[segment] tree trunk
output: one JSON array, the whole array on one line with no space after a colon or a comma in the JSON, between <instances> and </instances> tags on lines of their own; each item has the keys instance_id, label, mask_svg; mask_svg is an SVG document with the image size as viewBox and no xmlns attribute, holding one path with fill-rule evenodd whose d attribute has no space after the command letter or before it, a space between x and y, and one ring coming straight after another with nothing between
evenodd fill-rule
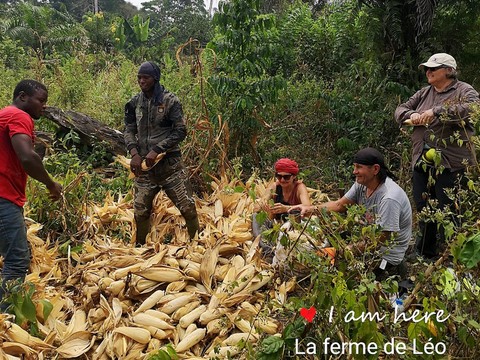
<instances>
[{"instance_id":1,"label":"tree trunk","mask_svg":"<svg viewBox=\"0 0 480 360\"><path fill-rule=\"evenodd\" d=\"M106 146L107 150L116 155L125 155L126 151L123 133L115 129L113 129L90 117L84 114L70 110L64 111L55 107L47 107L44 116L59 125L61 128L73 130L78 134L82 143L91 146L97 143L103 142Z\"/></svg>"}]
</instances>

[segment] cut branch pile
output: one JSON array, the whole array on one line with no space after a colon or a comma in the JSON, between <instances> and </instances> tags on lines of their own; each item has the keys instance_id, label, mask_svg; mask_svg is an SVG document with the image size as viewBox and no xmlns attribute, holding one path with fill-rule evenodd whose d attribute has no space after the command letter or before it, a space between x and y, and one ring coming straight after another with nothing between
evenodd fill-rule
<instances>
[{"instance_id":1,"label":"cut branch pile","mask_svg":"<svg viewBox=\"0 0 480 360\"><path fill-rule=\"evenodd\" d=\"M152 230L144 247L134 247L131 240L134 223L131 197L118 197L117 201L108 195L103 206L93 206L87 209L83 231L90 238L83 240L81 253L70 251L65 255L59 254L58 246L37 236L40 225L34 224L29 227L28 237L31 244L33 257L31 271L26 280L36 286L34 301L37 305L37 315L40 337L34 337L5 316L0 317L0 358L73 358L81 356L93 359L142 359L170 343L180 358L210 358L245 357L246 343L256 343L263 334L275 334L281 332L281 324L274 319L275 306L271 306L271 299L280 307L286 300L288 292L293 290L296 281L282 282L276 278L271 266L263 261L258 250L258 240L253 239L250 229L253 200L248 193L263 194L267 183L252 180L244 184L223 178L213 183L213 193L197 200L197 208L203 229L195 241L188 240L183 218L163 192L156 198ZM41 298L52 302L53 309L49 316L44 318Z\"/></svg>"}]
</instances>

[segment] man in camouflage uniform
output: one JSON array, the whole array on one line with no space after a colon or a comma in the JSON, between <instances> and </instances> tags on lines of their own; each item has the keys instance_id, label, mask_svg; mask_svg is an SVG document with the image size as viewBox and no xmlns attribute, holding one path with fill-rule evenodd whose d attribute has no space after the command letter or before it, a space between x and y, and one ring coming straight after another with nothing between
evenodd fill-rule
<instances>
[{"instance_id":1,"label":"man in camouflage uniform","mask_svg":"<svg viewBox=\"0 0 480 360\"><path fill-rule=\"evenodd\" d=\"M193 238L199 229L199 224L191 187L186 170L181 158L179 143L185 139L187 133L181 103L175 95L166 90L160 83L160 69L155 63L145 62L140 66L137 77L141 92L134 96L125 106L125 130L124 135L127 149L132 158L130 166L132 171L135 175L134 202L135 221L137 229L136 238L136 244L145 244L146 237L150 230L150 217L153 205L153 201L158 192L163 189L184 217L190 238ZM142 171L141 164L144 159L148 168L152 167L148 172ZM155 165L157 155L165 153L164 157Z\"/></svg>"}]
</instances>

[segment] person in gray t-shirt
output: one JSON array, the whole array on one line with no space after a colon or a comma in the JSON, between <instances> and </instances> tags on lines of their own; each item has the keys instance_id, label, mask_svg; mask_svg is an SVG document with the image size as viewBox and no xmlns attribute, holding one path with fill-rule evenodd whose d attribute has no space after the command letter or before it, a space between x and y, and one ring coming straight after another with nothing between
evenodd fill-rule
<instances>
[{"instance_id":1,"label":"person in gray t-shirt","mask_svg":"<svg viewBox=\"0 0 480 360\"><path fill-rule=\"evenodd\" d=\"M292 207L292 210L297 209L301 210L302 215L325 208L330 211L345 212L348 206L355 204L363 205L367 209L366 216L367 222L377 224L383 233L379 240L386 245L380 248L382 255L382 261L375 272L377 276L383 277L384 269L389 275L396 274L404 276L403 259L412 235L412 209L408 198L404 190L392 180L392 175L386 166L383 155L374 148L366 148L357 152L354 158L354 168L353 173L357 180L350 189L341 199L314 206L308 206L300 205ZM363 241L355 244L355 248L361 251L365 251L366 245Z\"/></svg>"}]
</instances>

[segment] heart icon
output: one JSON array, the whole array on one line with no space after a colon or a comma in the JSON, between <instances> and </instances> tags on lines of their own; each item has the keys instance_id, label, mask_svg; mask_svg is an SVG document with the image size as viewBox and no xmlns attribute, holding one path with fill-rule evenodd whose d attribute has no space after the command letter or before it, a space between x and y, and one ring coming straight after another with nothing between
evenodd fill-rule
<instances>
[{"instance_id":1,"label":"heart icon","mask_svg":"<svg viewBox=\"0 0 480 360\"><path fill-rule=\"evenodd\" d=\"M309 309L303 308L300 309L300 314L308 323L312 322L314 317L315 317L316 311L315 307L311 306Z\"/></svg>"}]
</instances>

